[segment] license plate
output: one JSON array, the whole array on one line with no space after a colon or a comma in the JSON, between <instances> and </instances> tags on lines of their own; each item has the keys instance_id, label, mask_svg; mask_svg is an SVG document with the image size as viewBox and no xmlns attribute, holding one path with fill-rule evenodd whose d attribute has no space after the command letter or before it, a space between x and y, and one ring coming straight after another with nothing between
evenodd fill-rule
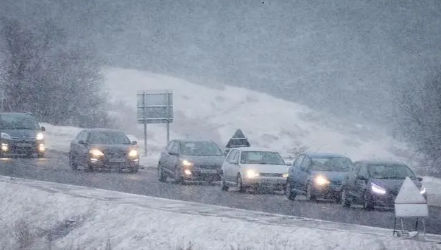
<instances>
[{"instance_id":1,"label":"license plate","mask_svg":"<svg viewBox=\"0 0 441 250\"><path fill-rule=\"evenodd\" d=\"M32 145L28 143L17 143L16 146L19 147L29 147Z\"/></svg>"},{"instance_id":2,"label":"license plate","mask_svg":"<svg viewBox=\"0 0 441 250\"><path fill-rule=\"evenodd\" d=\"M217 170L213 170L201 169L201 171L199 172L203 173L216 174L217 172Z\"/></svg>"},{"instance_id":3,"label":"license plate","mask_svg":"<svg viewBox=\"0 0 441 250\"><path fill-rule=\"evenodd\" d=\"M110 159L109 161L113 163L122 163L126 161L125 159Z\"/></svg>"}]
</instances>

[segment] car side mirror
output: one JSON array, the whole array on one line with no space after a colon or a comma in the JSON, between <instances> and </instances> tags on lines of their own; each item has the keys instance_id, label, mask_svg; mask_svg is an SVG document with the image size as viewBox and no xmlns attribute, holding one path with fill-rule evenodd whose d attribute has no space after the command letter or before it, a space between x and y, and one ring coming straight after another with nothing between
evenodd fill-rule
<instances>
[{"instance_id":1,"label":"car side mirror","mask_svg":"<svg viewBox=\"0 0 441 250\"><path fill-rule=\"evenodd\" d=\"M178 153L173 151L170 151L169 154L172 155L178 155Z\"/></svg>"},{"instance_id":2,"label":"car side mirror","mask_svg":"<svg viewBox=\"0 0 441 250\"><path fill-rule=\"evenodd\" d=\"M423 177L417 177L417 180L421 182L422 180L423 182Z\"/></svg>"},{"instance_id":3,"label":"car side mirror","mask_svg":"<svg viewBox=\"0 0 441 250\"><path fill-rule=\"evenodd\" d=\"M364 176L357 176L356 178L357 180L361 180L365 181L368 179Z\"/></svg>"},{"instance_id":4,"label":"car side mirror","mask_svg":"<svg viewBox=\"0 0 441 250\"><path fill-rule=\"evenodd\" d=\"M46 130L44 126L40 126L42 127L40 128L42 132L45 132Z\"/></svg>"},{"instance_id":5,"label":"car side mirror","mask_svg":"<svg viewBox=\"0 0 441 250\"><path fill-rule=\"evenodd\" d=\"M291 166L292 164L288 162L289 163L286 163L287 166Z\"/></svg>"},{"instance_id":6,"label":"car side mirror","mask_svg":"<svg viewBox=\"0 0 441 250\"><path fill-rule=\"evenodd\" d=\"M137 145L137 141L133 141L132 140L131 145Z\"/></svg>"},{"instance_id":7,"label":"car side mirror","mask_svg":"<svg viewBox=\"0 0 441 250\"><path fill-rule=\"evenodd\" d=\"M78 143L82 145L86 145L87 143L83 140L79 140Z\"/></svg>"}]
</instances>

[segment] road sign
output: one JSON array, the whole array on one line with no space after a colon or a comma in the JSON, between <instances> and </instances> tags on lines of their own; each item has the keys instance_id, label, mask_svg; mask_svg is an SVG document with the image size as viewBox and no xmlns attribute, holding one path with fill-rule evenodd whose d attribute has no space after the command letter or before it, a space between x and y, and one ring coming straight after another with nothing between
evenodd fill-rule
<instances>
[{"instance_id":1,"label":"road sign","mask_svg":"<svg viewBox=\"0 0 441 250\"><path fill-rule=\"evenodd\" d=\"M144 125L144 139L145 145L144 154L147 155L147 124L151 124L166 123L167 127L167 144L169 141L169 137L170 133L169 128L169 124L173 122L173 95L172 91L166 90L158 91L160 90L152 90L146 91L138 92L137 97L137 122Z\"/></svg>"},{"instance_id":2,"label":"road sign","mask_svg":"<svg viewBox=\"0 0 441 250\"><path fill-rule=\"evenodd\" d=\"M426 200L420 192L419 188L415 184L409 177L406 177L395 200L394 204L395 210L394 231L394 235L399 233L396 229L397 219L400 219L402 229L401 234L405 232L403 224L403 218L416 218L416 230L418 230L418 221L421 217L423 224L424 236L425 234L425 222L424 218L427 218L429 215L428 205Z\"/></svg>"},{"instance_id":3,"label":"road sign","mask_svg":"<svg viewBox=\"0 0 441 250\"><path fill-rule=\"evenodd\" d=\"M237 129L233 136L231 137L226 146L226 148L231 148L246 147L250 147L250 143L241 130L242 129Z\"/></svg>"}]
</instances>

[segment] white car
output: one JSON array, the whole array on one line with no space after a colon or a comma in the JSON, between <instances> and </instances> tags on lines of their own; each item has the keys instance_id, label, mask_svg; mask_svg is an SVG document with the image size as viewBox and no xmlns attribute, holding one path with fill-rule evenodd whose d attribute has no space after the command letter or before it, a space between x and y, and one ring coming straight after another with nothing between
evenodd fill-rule
<instances>
[{"instance_id":1,"label":"white car","mask_svg":"<svg viewBox=\"0 0 441 250\"><path fill-rule=\"evenodd\" d=\"M221 186L223 191L228 191L230 186L234 186L238 188L239 192L243 192L250 187L255 189L260 187L275 190L284 190L288 174L288 166L278 152L269 150L265 150L248 148L232 148L229 152L224 161L222 167L222 182Z\"/></svg>"}]
</instances>

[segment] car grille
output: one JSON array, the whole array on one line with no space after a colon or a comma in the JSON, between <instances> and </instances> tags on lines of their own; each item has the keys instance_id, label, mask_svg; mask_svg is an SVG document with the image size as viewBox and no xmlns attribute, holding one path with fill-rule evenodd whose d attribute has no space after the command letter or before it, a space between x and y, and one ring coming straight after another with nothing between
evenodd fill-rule
<instances>
[{"instance_id":1,"label":"car grille","mask_svg":"<svg viewBox=\"0 0 441 250\"><path fill-rule=\"evenodd\" d=\"M127 153L126 151L118 150L106 150L104 153L106 157L115 158L120 158L125 157Z\"/></svg>"},{"instance_id":2,"label":"car grille","mask_svg":"<svg viewBox=\"0 0 441 250\"><path fill-rule=\"evenodd\" d=\"M260 176L265 177L283 177L283 174L279 173L260 173Z\"/></svg>"},{"instance_id":3,"label":"car grille","mask_svg":"<svg viewBox=\"0 0 441 250\"><path fill-rule=\"evenodd\" d=\"M201 168L202 169L219 169L222 167L219 165L198 165L197 167Z\"/></svg>"},{"instance_id":4,"label":"car grille","mask_svg":"<svg viewBox=\"0 0 441 250\"><path fill-rule=\"evenodd\" d=\"M330 182L334 185L337 185L338 186L342 184L342 181L334 181Z\"/></svg>"}]
</instances>

